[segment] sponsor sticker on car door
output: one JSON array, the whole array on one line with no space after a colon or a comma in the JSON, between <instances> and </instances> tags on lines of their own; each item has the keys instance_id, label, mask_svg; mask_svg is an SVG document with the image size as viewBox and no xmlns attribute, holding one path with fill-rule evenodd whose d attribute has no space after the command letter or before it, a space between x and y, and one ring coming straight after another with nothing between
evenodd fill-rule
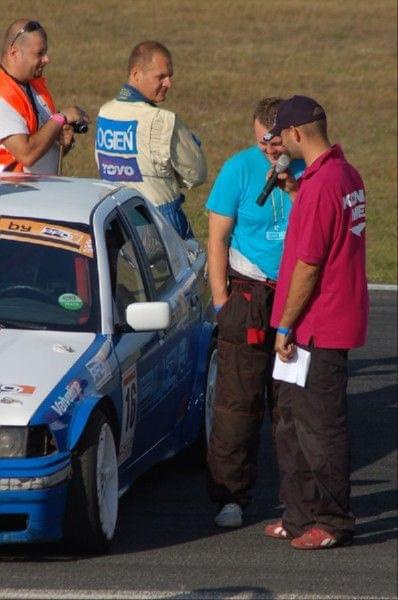
<instances>
[{"instance_id":1,"label":"sponsor sticker on car door","mask_svg":"<svg viewBox=\"0 0 398 600\"><path fill-rule=\"evenodd\" d=\"M122 423L119 458L118 461L121 464L130 457L132 451L134 434L137 418L137 401L138 397L137 380L137 373L136 364L134 364L125 371L122 376L122 392L123 406Z\"/></svg>"}]
</instances>

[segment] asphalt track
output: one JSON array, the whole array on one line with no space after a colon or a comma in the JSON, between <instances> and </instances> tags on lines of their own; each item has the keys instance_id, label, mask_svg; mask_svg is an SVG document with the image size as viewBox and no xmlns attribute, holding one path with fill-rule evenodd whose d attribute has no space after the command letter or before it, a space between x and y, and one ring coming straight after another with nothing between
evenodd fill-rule
<instances>
[{"instance_id":1,"label":"asphalt track","mask_svg":"<svg viewBox=\"0 0 398 600\"><path fill-rule=\"evenodd\" d=\"M185 600L230 599L317 600L336 599L397 598L396 493L396 441L397 437L396 404L396 292L373 290L369 340L367 347L351 353L351 378L349 390L349 415L352 434L352 504L358 520L355 542L351 547L314 552L292 550L286 541L265 539L262 532L264 523L282 514L278 499L278 478L270 436L269 427L265 424L260 465L261 474L243 528L231 531L218 530L211 522L214 511L205 494L205 475L203 469L174 460L154 468L137 482L121 502L119 529L110 555L86 558L65 556L59 546L0 547L0 598L15 599L63 598L118 599L152 599Z\"/></svg>"}]
</instances>

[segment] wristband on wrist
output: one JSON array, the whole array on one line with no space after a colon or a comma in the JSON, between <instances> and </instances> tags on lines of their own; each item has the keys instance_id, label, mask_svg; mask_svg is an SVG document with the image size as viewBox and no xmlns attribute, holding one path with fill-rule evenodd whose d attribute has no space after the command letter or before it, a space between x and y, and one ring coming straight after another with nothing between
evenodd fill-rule
<instances>
[{"instance_id":1,"label":"wristband on wrist","mask_svg":"<svg viewBox=\"0 0 398 600\"><path fill-rule=\"evenodd\" d=\"M58 124L62 126L67 122L65 115L62 113L55 113L50 116L50 119L54 121Z\"/></svg>"},{"instance_id":2,"label":"wristband on wrist","mask_svg":"<svg viewBox=\"0 0 398 600\"><path fill-rule=\"evenodd\" d=\"M223 305L221 304L214 304L213 306L215 313L218 313L221 309Z\"/></svg>"},{"instance_id":3,"label":"wristband on wrist","mask_svg":"<svg viewBox=\"0 0 398 600\"><path fill-rule=\"evenodd\" d=\"M290 335L292 333L292 329L290 328L282 327L278 327L276 332L288 336L286 335Z\"/></svg>"}]
</instances>

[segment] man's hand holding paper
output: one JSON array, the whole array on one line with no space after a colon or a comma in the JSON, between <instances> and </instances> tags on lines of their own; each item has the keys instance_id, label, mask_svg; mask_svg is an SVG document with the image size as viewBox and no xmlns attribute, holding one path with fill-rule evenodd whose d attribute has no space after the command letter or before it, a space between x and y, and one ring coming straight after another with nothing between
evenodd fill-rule
<instances>
[{"instance_id":1,"label":"man's hand holding paper","mask_svg":"<svg viewBox=\"0 0 398 600\"><path fill-rule=\"evenodd\" d=\"M301 387L305 387L305 385L309 369L311 357L310 352L300 347L295 347L291 358L287 361L282 361L278 353L276 356L273 373L273 378L278 380L285 381L289 383L293 383Z\"/></svg>"}]
</instances>

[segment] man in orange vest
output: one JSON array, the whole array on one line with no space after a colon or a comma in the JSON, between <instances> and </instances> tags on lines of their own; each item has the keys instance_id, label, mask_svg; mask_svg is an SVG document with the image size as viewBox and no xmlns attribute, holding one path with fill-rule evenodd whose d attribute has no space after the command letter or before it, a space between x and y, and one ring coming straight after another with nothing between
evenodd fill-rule
<instances>
[{"instance_id":1,"label":"man in orange vest","mask_svg":"<svg viewBox=\"0 0 398 600\"><path fill-rule=\"evenodd\" d=\"M88 117L83 110L75 106L64 109L60 112L56 112L53 100L43 77L43 70L49 62L47 51L47 34L39 22L20 19L10 25L6 32L2 51L0 69L0 171L26 171L36 173L57 174L60 152L69 150L73 142L73 124L80 122L88 123Z\"/></svg>"}]
</instances>

